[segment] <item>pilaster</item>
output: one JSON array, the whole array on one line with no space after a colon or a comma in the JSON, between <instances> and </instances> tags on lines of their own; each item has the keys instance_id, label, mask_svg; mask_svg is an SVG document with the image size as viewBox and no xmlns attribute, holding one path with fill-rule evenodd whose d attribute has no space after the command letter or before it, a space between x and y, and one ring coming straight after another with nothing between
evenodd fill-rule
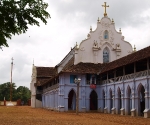
<instances>
[{"instance_id":1,"label":"pilaster","mask_svg":"<svg viewBox=\"0 0 150 125\"><path fill-rule=\"evenodd\" d=\"M145 107L144 114L144 118L146 118L150 117L150 113L149 104L148 106L149 103L148 101L149 97L148 99L149 94L148 89L149 85L148 87L148 83L145 83L145 87L144 85L145 91Z\"/></svg>"},{"instance_id":2,"label":"pilaster","mask_svg":"<svg viewBox=\"0 0 150 125\"><path fill-rule=\"evenodd\" d=\"M136 116L135 101L135 88L134 84L133 84L131 92L132 92L132 103L131 116Z\"/></svg>"},{"instance_id":3,"label":"pilaster","mask_svg":"<svg viewBox=\"0 0 150 125\"><path fill-rule=\"evenodd\" d=\"M113 102L113 108L111 109L111 113L114 114L116 113L115 102L115 89L112 90Z\"/></svg>"}]
</instances>

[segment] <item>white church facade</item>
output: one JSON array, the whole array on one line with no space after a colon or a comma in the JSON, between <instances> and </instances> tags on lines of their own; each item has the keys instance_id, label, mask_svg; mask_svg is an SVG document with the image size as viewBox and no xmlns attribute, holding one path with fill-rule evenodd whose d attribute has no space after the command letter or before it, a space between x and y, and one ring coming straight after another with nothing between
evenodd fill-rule
<instances>
[{"instance_id":1,"label":"white church facade","mask_svg":"<svg viewBox=\"0 0 150 125\"><path fill-rule=\"evenodd\" d=\"M126 115L137 116L143 116L146 118L150 117L150 69L149 71L150 63L150 47L148 47L138 51L134 51L130 43L124 40L124 36L122 36L121 28L118 33L115 28L115 22L108 17L105 10L104 17L100 20L98 19L97 23L97 27L94 31L90 27L90 31L87 36L87 39L83 40L80 44L75 46L64 58L59 64L54 67L38 67L33 65L32 71L31 88L31 107L40 107L63 112L63 111L76 110L76 104L77 86L75 83L75 78L80 78L81 80L79 84L79 112L87 112L93 110L100 112L106 113ZM103 6L106 8L106 2Z\"/></svg>"}]
</instances>

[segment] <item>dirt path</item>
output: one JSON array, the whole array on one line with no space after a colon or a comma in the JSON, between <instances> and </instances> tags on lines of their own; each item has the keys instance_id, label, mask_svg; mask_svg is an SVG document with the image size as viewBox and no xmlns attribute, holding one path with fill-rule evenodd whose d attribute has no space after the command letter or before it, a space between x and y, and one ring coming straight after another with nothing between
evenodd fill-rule
<instances>
[{"instance_id":1,"label":"dirt path","mask_svg":"<svg viewBox=\"0 0 150 125\"><path fill-rule=\"evenodd\" d=\"M16 107L5 107L1 106L0 109L0 125L150 125L150 118L147 119L139 117L124 116L107 114L99 113L79 113L78 117L75 113L70 113L50 111L45 109L36 109L29 107L23 107L25 106L20 107L14 106Z\"/></svg>"}]
</instances>

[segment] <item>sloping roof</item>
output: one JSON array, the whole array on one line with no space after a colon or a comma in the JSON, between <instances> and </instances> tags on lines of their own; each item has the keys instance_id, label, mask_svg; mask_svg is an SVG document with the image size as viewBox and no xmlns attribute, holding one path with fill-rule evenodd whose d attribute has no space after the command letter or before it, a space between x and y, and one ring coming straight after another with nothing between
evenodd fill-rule
<instances>
[{"instance_id":1,"label":"sloping roof","mask_svg":"<svg viewBox=\"0 0 150 125\"><path fill-rule=\"evenodd\" d=\"M39 85L38 83L35 85L40 86L41 86L46 84L53 80L54 79L60 75L58 74L57 74L52 77L48 79L42 80L42 81Z\"/></svg>"},{"instance_id":2,"label":"sloping roof","mask_svg":"<svg viewBox=\"0 0 150 125\"><path fill-rule=\"evenodd\" d=\"M57 72L56 68L54 67L36 67L37 71L37 80L35 85L37 86L41 86L42 85L55 75Z\"/></svg>"},{"instance_id":3,"label":"sloping roof","mask_svg":"<svg viewBox=\"0 0 150 125\"><path fill-rule=\"evenodd\" d=\"M94 74L98 72L100 68L101 69L107 64L102 64L98 63L100 64L86 63L80 63L76 65L74 65L74 57L72 57L64 67L62 71L58 74L55 74L55 75L46 81L41 84L40 85L40 86L48 83L54 79L59 76L59 74L64 73L87 73Z\"/></svg>"},{"instance_id":4,"label":"sloping roof","mask_svg":"<svg viewBox=\"0 0 150 125\"><path fill-rule=\"evenodd\" d=\"M37 82L35 84L36 86L40 86L44 84L43 83L47 82L50 78L37 78Z\"/></svg>"},{"instance_id":5,"label":"sloping roof","mask_svg":"<svg viewBox=\"0 0 150 125\"><path fill-rule=\"evenodd\" d=\"M103 64L97 63L99 64L87 63L78 63L80 64L69 66L71 67L68 67L61 72L72 73L87 73L94 74L98 72L99 72L100 69L104 69L102 68L107 64Z\"/></svg>"},{"instance_id":6,"label":"sloping roof","mask_svg":"<svg viewBox=\"0 0 150 125\"><path fill-rule=\"evenodd\" d=\"M50 77L54 75L55 73L55 68L53 67L36 67L37 73L37 77Z\"/></svg>"},{"instance_id":7,"label":"sloping roof","mask_svg":"<svg viewBox=\"0 0 150 125\"><path fill-rule=\"evenodd\" d=\"M148 47L147 47L138 51L123 57L117 60L111 62L107 64L107 65L101 72L101 73L106 72L110 70L112 70L119 67L124 66L128 64L129 64L142 60L150 57L150 46Z\"/></svg>"},{"instance_id":8,"label":"sloping roof","mask_svg":"<svg viewBox=\"0 0 150 125\"><path fill-rule=\"evenodd\" d=\"M74 58L73 56L63 68L62 71L66 71L65 70L73 65L74 65Z\"/></svg>"},{"instance_id":9,"label":"sloping roof","mask_svg":"<svg viewBox=\"0 0 150 125\"><path fill-rule=\"evenodd\" d=\"M109 63L99 64L101 63L96 64L92 63L81 63L83 62L76 64L78 65L74 65L74 57L70 59L66 65L65 65L63 69L59 74L56 72L51 73L53 72L51 71L50 75L51 74L53 74L52 77L47 80L43 80L40 85L40 86L46 84L55 78L59 76L60 73L87 73L91 74L102 73L115 69L128 64L134 63L134 62L142 60L150 57L150 46L148 47L147 47L138 51L121 58L117 60L113 61ZM41 72L41 74L42 74L44 75L45 74Z\"/></svg>"}]
</instances>

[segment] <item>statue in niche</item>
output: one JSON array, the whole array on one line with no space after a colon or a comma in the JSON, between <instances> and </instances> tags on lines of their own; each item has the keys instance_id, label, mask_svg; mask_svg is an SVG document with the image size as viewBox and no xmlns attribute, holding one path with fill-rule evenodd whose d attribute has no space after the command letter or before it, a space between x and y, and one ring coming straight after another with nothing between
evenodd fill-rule
<instances>
[{"instance_id":1,"label":"statue in niche","mask_svg":"<svg viewBox=\"0 0 150 125\"><path fill-rule=\"evenodd\" d=\"M121 48L120 49L120 44L116 44L116 50L120 50Z\"/></svg>"},{"instance_id":2,"label":"statue in niche","mask_svg":"<svg viewBox=\"0 0 150 125\"><path fill-rule=\"evenodd\" d=\"M99 50L98 44L97 41L96 42L94 39L93 50Z\"/></svg>"},{"instance_id":3,"label":"statue in niche","mask_svg":"<svg viewBox=\"0 0 150 125\"><path fill-rule=\"evenodd\" d=\"M116 44L116 48L115 51L116 49L117 58L121 55L121 51L120 44Z\"/></svg>"},{"instance_id":4,"label":"statue in niche","mask_svg":"<svg viewBox=\"0 0 150 125\"><path fill-rule=\"evenodd\" d=\"M93 49L94 59L93 57L94 61L93 59L94 63L98 63L97 59L98 53L98 49L99 51L100 47L98 47L98 45L97 41L94 40Z\"/></svg>"},{"instance_id":5,"label":"statue in niche","mask_svg":"<svg viewBox=\"0 0 150 125\"><path fill-rule=\"evenodd\" d=\"M108 63L109 61L109 52L107 48L105 48L103 52L103 63Z\"/></svg>"}]
</instances>

